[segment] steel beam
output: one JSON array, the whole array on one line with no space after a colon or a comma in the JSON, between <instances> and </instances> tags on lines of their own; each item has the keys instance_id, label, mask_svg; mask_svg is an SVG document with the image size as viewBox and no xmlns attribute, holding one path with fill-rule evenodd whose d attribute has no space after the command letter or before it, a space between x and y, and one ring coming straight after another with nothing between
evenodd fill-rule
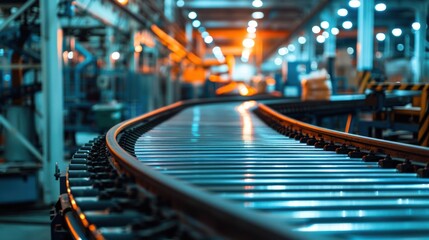
<instances>
[{"instance_id":1,"label":"steel beam","mask_svg":"<svg viewBox=\"0 0 429 240\"><path fill-rule=\"evenodd\" d=\"M63 106L63 84L62 65L61 61L62 57L62 33L59 27L59 21L57 13L59 0L40 0L41 32L42 64L43 104L44 107L43 112L43 154L43 192L44 202L47 204L55 202L59 195L59 184L55 181L54 174L56 162L58 162L60 169L65 170L64 151L64 145Z\"/></svg>"}]
</instances>

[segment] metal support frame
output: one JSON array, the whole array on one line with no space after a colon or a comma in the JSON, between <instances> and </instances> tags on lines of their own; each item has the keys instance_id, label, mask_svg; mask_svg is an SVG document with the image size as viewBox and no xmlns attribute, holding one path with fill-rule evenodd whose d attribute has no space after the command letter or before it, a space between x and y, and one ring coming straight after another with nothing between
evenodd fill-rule
<instances>
[{"instance_id":1,"label":"metal support frame","mask_svg":"<svg viewBox=\"0 0 429 240\"><path fill-rule=\"evenodd\" d=\"M64 145L63 106L63 83L62 66L61 62L62 58L62 53L61 49L62 43L62 35L57 14L57 8L59 0L40 0L41 31L42 65L43 101L43 124L44 128L43 137L43 150L44 154L43 159L43 193L45 203L54 203L59 195L58 185L54 177L55 163L58 162L61 169L65 169L64 152Z\"/></svg>"},{"instance_id":2,"label":"metal support frame","mask_svg":"<svg viewBox=\"0 0 429 240\"><path fill-rule=\"evenodd\" d=\"M0 32L1 32L12 22L19 16L34 4L36 3L36 0L28 0L25 4L21 6L18 10L6 19L4 21L2 25L0 25Z\"/></svg>"},{"instance_id":3,"label":"metal support frame","mask_svg":"<svg viewBox=\"0 0 429 240\"><path fill-rule=\"evenodd\" d=\"M358 10L358 41L357 45L358 67L358 71L372 70L373 66L373 45L374 39L373 41L374 25L374 0L362 0L361 5Z\"/></svg>"},{"instance_id":4,"label":"metal support frame","mask_svg":"<svg viewBox=\"0 0 429 240\"><path fill-rule=\"evenodd\" d=\"M4 116L0 114L0 125L3 125L5 128L7 130L13 134L19 142L31 152L31 154L33 154L39 162L42 162L43 161L43 157L41 153L37 150L37 148L32 145L31 142L26 139L26 137L21 134L17 129L13 127L13 125L9 123L9 122Z\"/></svg>"}]
</instances>

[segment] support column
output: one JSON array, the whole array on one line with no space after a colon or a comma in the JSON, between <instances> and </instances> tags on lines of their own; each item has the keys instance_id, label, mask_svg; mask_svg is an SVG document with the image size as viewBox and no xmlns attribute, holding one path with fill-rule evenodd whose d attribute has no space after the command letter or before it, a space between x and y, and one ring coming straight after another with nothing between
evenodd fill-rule
<instances>
[{"instance_id":1,"label":"support column","mask_svg":"<svg viewBox=\"0 0 429 240\"><path fill-rule=\"evenodd\" d=\"M186 24L185 28L186 34L187 45L186 46L187 51L192 51L193 45L193 27L190 21L189 20Z\"/></svg>"},{"instance_id":2,"label":"support column","mask_svg":"<svg viewBox=\"0 0 429 240\"><path fill-rule=\"evenodd\" d=\"M306 40L307 40L305 45L304 46L303 56L303 60L310 61L314 61L315 59L315 39L314 34L311 29L312 27L312 25L311 25L307 27L305 34Z\"/></svg>"},{"instance_id":3,"label":"support column","mask_svg":"<svg viewBox=\"0 0 429 240\"><path fill-rule=\"evenodd\" d=\"M59 27L59 20L57 14L59 0L40 0L41 34L42 64L43 102L44 107L43 112L44 129L43 136L43 191L44 203L49 204L55 202L59 196L59 184L54 177L55 166L57 161L61 171L65 171L64 150L64 146L63 105L63 94L62 57L62 33Z\"/></svg>"},{"instance_id":4,"label":"support column","mask_svg":"<svg viewBox=\"0 0 429 240\"><path fill-rule=\"evenodd\" d=\"M390 28L387 29L389 30L385 33L384 48L384 54L383 54L385 59L387 59L391 57L392 55L392 35L390 33Z\"/></svg>"},{"instance_id":5,"label":"support column","mask_svg":"<svg viewBox=\"0 0 429 240\"><path fill-rule=\"evenodd\" d=\"M374 0L361 0L361 5L358 10L358 39L357 48L358 65L357 67L358 71L364 71L366 70L371 71L373 67L373 54L374 56L373 48L374 42L373 44L374 32Z\"/></svg>"},{"instance_id":6,"label":"support column","mask_svg":"<svg viewBox=\"0 0 429 240\"><path fill-rule=\"evenodd\" d=\"M114 39L114 29L111 27L106 27L105 46L106 51L105 58L105 64L106 62L105 69L107 70L111 70L113 67L113 63L110 57L113 51Z\"/></svg>"},{"instance_id":7,"label":"support column","mask_svg":"<svg viewBox=\"0 0 429 240\"><path fill-rule=\"evenodd\" d=\"M324 49L324 55L326 59L326 69L330 76L332 85L332 94L336 94L337 92L337 85L335 75L335 69L336 47L336 36L331 33L332 28L336 27L336 15L335 11L336 7L334 8L329 8L324 16L324 20L329 22L329 28L325 30L329 33L329 37L325 40Z\"/></svg>"},{"instance_id":8,"label":"support column","mask_svg":"<svg viewBox=\"0 0 429 240\"><path fill-rule=\"evenodd\" d=\"M414 60L413 71L414 75L413 82L416 83L423 82L425 75L425 71L424 67L426 50L425 51L426 39L426 26L427 22L426 20L428 3L424 2L420 4L421 6L416 8L416 22L420 23L420 29L415 32L414 55Z\"/></svg>"}]
</instances>

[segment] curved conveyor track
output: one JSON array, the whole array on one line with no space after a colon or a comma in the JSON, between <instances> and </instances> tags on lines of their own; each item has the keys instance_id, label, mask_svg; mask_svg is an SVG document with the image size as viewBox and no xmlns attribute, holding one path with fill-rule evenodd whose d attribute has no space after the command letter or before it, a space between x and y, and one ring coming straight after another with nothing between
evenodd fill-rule
<instances>
[{"instance_id":1,"label":"curved conveyor track","mask_svg":"<svg viewBox=\"0 0 429 240\"><path fill-rule=\"evenodd\" d=\"M322 133L318 136L307 136L305 128L295 128L290 125L273 129L266 124L274 125L260 109L255 112L257 102L245 102L194 104L163 117L161 122L146 128L136 125L140 121L134 121L128 131L134 132L132 146L125 144L130 153L122 159L120 147L108 145L114 141L108 137L107 146L110 151L106 156L113 168L118 170L118 175L147 192L144 198L151 198L160 193L157 205L168 206L168 211L181 212L175 218L205 233L198 235L186 234L197 239L214 238L239 238L246 226L237 225L237 235L231 234L235 229L224 231L219 229L234 227L240 216L255 238L292 238L313 239L318 238L339 239L426 239L429 235L429 178L422 178L409 171L400 174L396 168L380 168L378 160L383 158L396 164L399 158L392 160L379 152L369 155L377 161L363 161L358 146L373 145L370 139L354 146L340 147L344 142L335 142L329 133ZM427 149L381 141L381 146L392 147L382 153L396 153L395 146L404 146L404 153L414 148L418 161L413 167L422 168L425 156L429 158ZM95 213L83 195L91 190L71 187L70 198L77 192L77 207L80 200L87 209L81 212ZM116 229L102 223L93 225L99 237L123 239L111 232ZM120 135L127 129L116 126L114 138L128 138L130 133ZM199 200L183 200L185 195L201 194ZM204 198L208 201L206 210L196 210ZM72 163L68 174L79 178L75 168ZM138 218L138 211L124 211L130 215L129 219ZM230 210L232 215L219 216L223 205L227 214ZM79 186L94 186L93 181L87 184L77 184L77 179L70 178ZM171 186L163 191L162 182L170 182ZM135 174L139 171L147 171L143 179ZM343 149L354 149L356 154L350 154ZM257 235L259 223L263 230L261 235ZM131 228L125 235L130 238L138 236L130 234ZM98 201L94 192L91 201ZM276 122L282 124L287 120L281 119ZM153 181L151 177L157 177L162 180ZM93 204L98 211L104 209ZM357 142L357 137L348 143ZM201 217L203 226L198 225ZM154 116L149 114L146 121ZM103 199L102 204L110 205ZM110 214L105 214L106 222ZM402 165L399 170L409 165Z\"/></svg>"}]
</instances>

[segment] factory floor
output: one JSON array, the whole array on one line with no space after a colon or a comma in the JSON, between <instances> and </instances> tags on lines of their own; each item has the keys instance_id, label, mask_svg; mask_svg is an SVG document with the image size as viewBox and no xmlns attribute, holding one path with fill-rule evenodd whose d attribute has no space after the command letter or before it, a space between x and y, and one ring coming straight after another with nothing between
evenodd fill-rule
<instances>
[{"instance_id":1,"label":"factory floor","mask_svg":"<svg viewBox=\"0 0 429 240\"><path fill-rule=\"evenodd\" d=\"M17 206L12 206L8 207L0 207L0 239L5 240L24 240L28 239L35 240L46 240L51 239L50 232L50 216L49 214L50 208L45 206L37 208L33 207L21 209L17 208Z\"/></svg>"}]
</instances>

